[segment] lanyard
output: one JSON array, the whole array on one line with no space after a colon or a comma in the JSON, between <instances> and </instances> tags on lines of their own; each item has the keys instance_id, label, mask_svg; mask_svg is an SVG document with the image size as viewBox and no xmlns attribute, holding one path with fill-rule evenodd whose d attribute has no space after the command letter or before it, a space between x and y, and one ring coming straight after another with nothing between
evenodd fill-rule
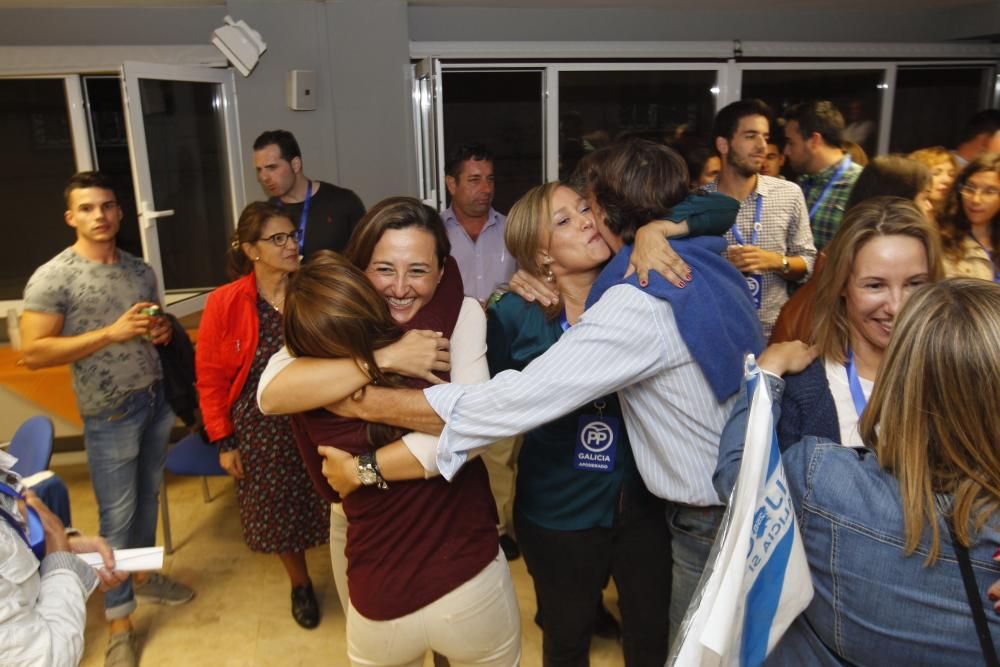
<instances>
[{"instance_id":1,"label":"lanyard","mask_svg":"<svg viewBox=\"0 0 1000 667\"><path fill-rule=\"evenodd\" d=\"M848 346L846 362L844 364L846 369L849 387L852 399L859 418L866 407L867 399L864 394L856 368L854 361L853 350Z\"/></svg>"},{"instance_id":2,"label":"lanyard","mask_svg":"<svg viewBox=\"0 0 1000 667\"><path fill-rule=\"evenodd\" d=\"M762 214L762 195L758 194L756 199L753 226L751 236L750 245L754 246L758 246L759 237L759 233L762 228L761 218ZM732 227L732 233L738 245L745 245L745 241L738 229L735 222Z\"/></svg>"},{"instance_id":3,"label":"lanyard","mask_svg":"<svg viewBox=\"0 0 1000 667\"><path fill-rule=\"evenodd\" d=\"M312 193L312 181L307 179L307 192L304 200L297 232L297 236L301 247L305 240L305 234L308 223L308 216L310 208ZM278 199L278 204L279 208L284 209L286 205Z\"/></svg>"},{"instance_id":4,"label":"lanyard","mask_svg":"<svg viewBox=\"0 0 1000 667\"><path fill-rule=\"evenodd\" d=\"M991 264L993 263L993 257L992 252L985 247L978 239L973 236L973 240L980 246L985 253ZM994 273L993 282L1000 284L1000 270L994 269Z\"/></svg>"},{"instance_id":5,"label":"lanyard","mask_svg":"<svg viewBox=\"0 0 1000 667\"><path fill-rule=\"evenodd\" d=\"M561 328L563 332L566 332L571 326L566 316L565 310L560 312L559 319L559 323Z\"/></svg>"},{"instance_id":6,"label":"lanyard","mask_svg":"<svg viewBox=\"0 0 1000 667\"><path fill-rule=\"evenodd\" d=\"M845 155L839 166L827 183L820 195L809 210L809 215L810 219L814 218L819 208L829 193L832 187L851 164L851 158L849 154Z\"/></svg>"}]
</instances>

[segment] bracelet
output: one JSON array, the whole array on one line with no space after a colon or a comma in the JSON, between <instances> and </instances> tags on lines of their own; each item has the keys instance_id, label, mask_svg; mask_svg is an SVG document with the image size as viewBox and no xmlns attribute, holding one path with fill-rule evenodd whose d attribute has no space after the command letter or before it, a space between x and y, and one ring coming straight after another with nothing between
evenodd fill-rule
<instances>
[{"instance_id":1,"label":"bracelet","mask_svg":"<svg viewBox=\"0 0 1000 667\"><path fill-rule=\"evenodd\" d=\"M371 371L370 365L365 361L358 358L354 358L355 363L361 371L368 379L369 383L377 386L377 380Z\"/></svg>"}]
</instances>

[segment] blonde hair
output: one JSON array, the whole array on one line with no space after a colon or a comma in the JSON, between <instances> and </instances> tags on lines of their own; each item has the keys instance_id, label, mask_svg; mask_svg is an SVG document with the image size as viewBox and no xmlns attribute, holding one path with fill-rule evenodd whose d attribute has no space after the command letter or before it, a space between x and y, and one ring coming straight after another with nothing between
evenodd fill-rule
<instances>
[{"instance_id":1,"label":"blonde hair","mask_svg":"<svg viewBox=\"0 0 1000 667\"><path fill-rule=\"evenodd\" d=\"M942 146L935 146L920 149L910 153L908 157L913 160L920 162L931 169L941 164L948 164L954 169L956 178L959 170L959 166L954 156L947 149ZM936 221L944 215L947 205L948 199L947 195L932 203Z\"/></svg>"},{"instance_id":2,"label":"blonde hair","mask_svg":"<svg viewBox=\"0 0 1000 667\"><path fill-rule=\"evenodd\" d=\"M515 259L519 267L534 276L543 279L547 277L545 269L539 261L539 255L544 246L551 223L552 213L551 202L555 192L559 187L568 187L557 180L534 187L522 196L511 208L506 219L504 240L508 250ZM556 303L543 309L549 318L555 317L563 308L561 297Z\"/></svg>"},{"instance_id":3,"label":"blonde hair","mask_svg":"<svg viewBox=\"0 0 1000 667\"><path fill-rule=\"evenodd\" d=\"M938 233L913 201L897 197L876 197L859 203L848 212L833 239L827 247L827 258L823 271L818 275L811 338L822 357L837 362L844 362L849 339L849 333L845 299L843 293L851 274L856 256L863 246L875 237L899 235L912 237L920 241L926 250L929 279L935 282L944 276L941 260L942 251Z\"/></svg>"},{"instance_id":4,"label":"blonde hair","mask_svg":"<svg viewBox=\"0 0 1000 667\"><path fill-rule=\"evenodd\" d=\"M1000 452L996 440L1000 425L997 397L1000 393L1000 286L977 279L950 279L921 287L911 296L900 313L869 403L859 425L863 442L876 451L881 466L898 478L903 513L907 555L915 552L928 525L931 529L931 545L925 564L932 565L940 551L937 494L951 496L950 523L959 542L968 547L974 539L970 525L978 532L1000 506Z\"/></svg>"}]
</instances>

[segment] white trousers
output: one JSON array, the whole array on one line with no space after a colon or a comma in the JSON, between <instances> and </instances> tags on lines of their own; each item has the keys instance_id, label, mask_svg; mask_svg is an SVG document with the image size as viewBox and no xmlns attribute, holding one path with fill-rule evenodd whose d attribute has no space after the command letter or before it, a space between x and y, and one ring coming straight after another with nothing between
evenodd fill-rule
<instances>
[{"instance_id":1,"label":"white trousers","mask_svg":"<svg viewBox=\"0 0 1000 667\"><path fill-rule=\"evenodd\" d=\"M347 615L347 633L348 655L354 667L421 667L427 652L432 650L448 658L452 667L478 666L495 667L512 667L519 664L521 655L520 614L507 562L501 550L497 557L477 575L443 597L408 615L388 621L368 620L350 605Z\"/></svg>"}]
</instances>

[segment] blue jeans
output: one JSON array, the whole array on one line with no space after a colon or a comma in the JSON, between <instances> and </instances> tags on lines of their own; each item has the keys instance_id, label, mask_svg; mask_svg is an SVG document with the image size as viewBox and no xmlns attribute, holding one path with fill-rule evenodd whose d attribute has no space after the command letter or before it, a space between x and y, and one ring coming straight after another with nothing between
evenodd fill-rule
<instances>
[{"instance_id":1,"label":"blue jeans","mask_svg":"<svg viewBox=\"0 0 1000 667\"><path fill-rule=\"evenodd\" d=\"M100 533L113 548L130 548L154 546L156 537L158 496L162 478L167 441L176 418L165 400L162 383L156 382L147 388L135 391L121 404L97 414L84 416L84 437L90 474L99 510ZM131 579L105 594L106 618L110 620L129 616L135 608Z\"/></svg>"},{"instance_id":2,"label":"blue jeans","mask_svg":"<svg viewBox=\"0 0 1000 667\"><path fill-rule=\"evenodd\" d=\"M693 597L707 561L725 511L725 506L695 507L667 501L666 514L667 524L671 535L672 569L672 580L670 606L670 642L674 641L689 605Z\"/></svg>"}]
</instances>

